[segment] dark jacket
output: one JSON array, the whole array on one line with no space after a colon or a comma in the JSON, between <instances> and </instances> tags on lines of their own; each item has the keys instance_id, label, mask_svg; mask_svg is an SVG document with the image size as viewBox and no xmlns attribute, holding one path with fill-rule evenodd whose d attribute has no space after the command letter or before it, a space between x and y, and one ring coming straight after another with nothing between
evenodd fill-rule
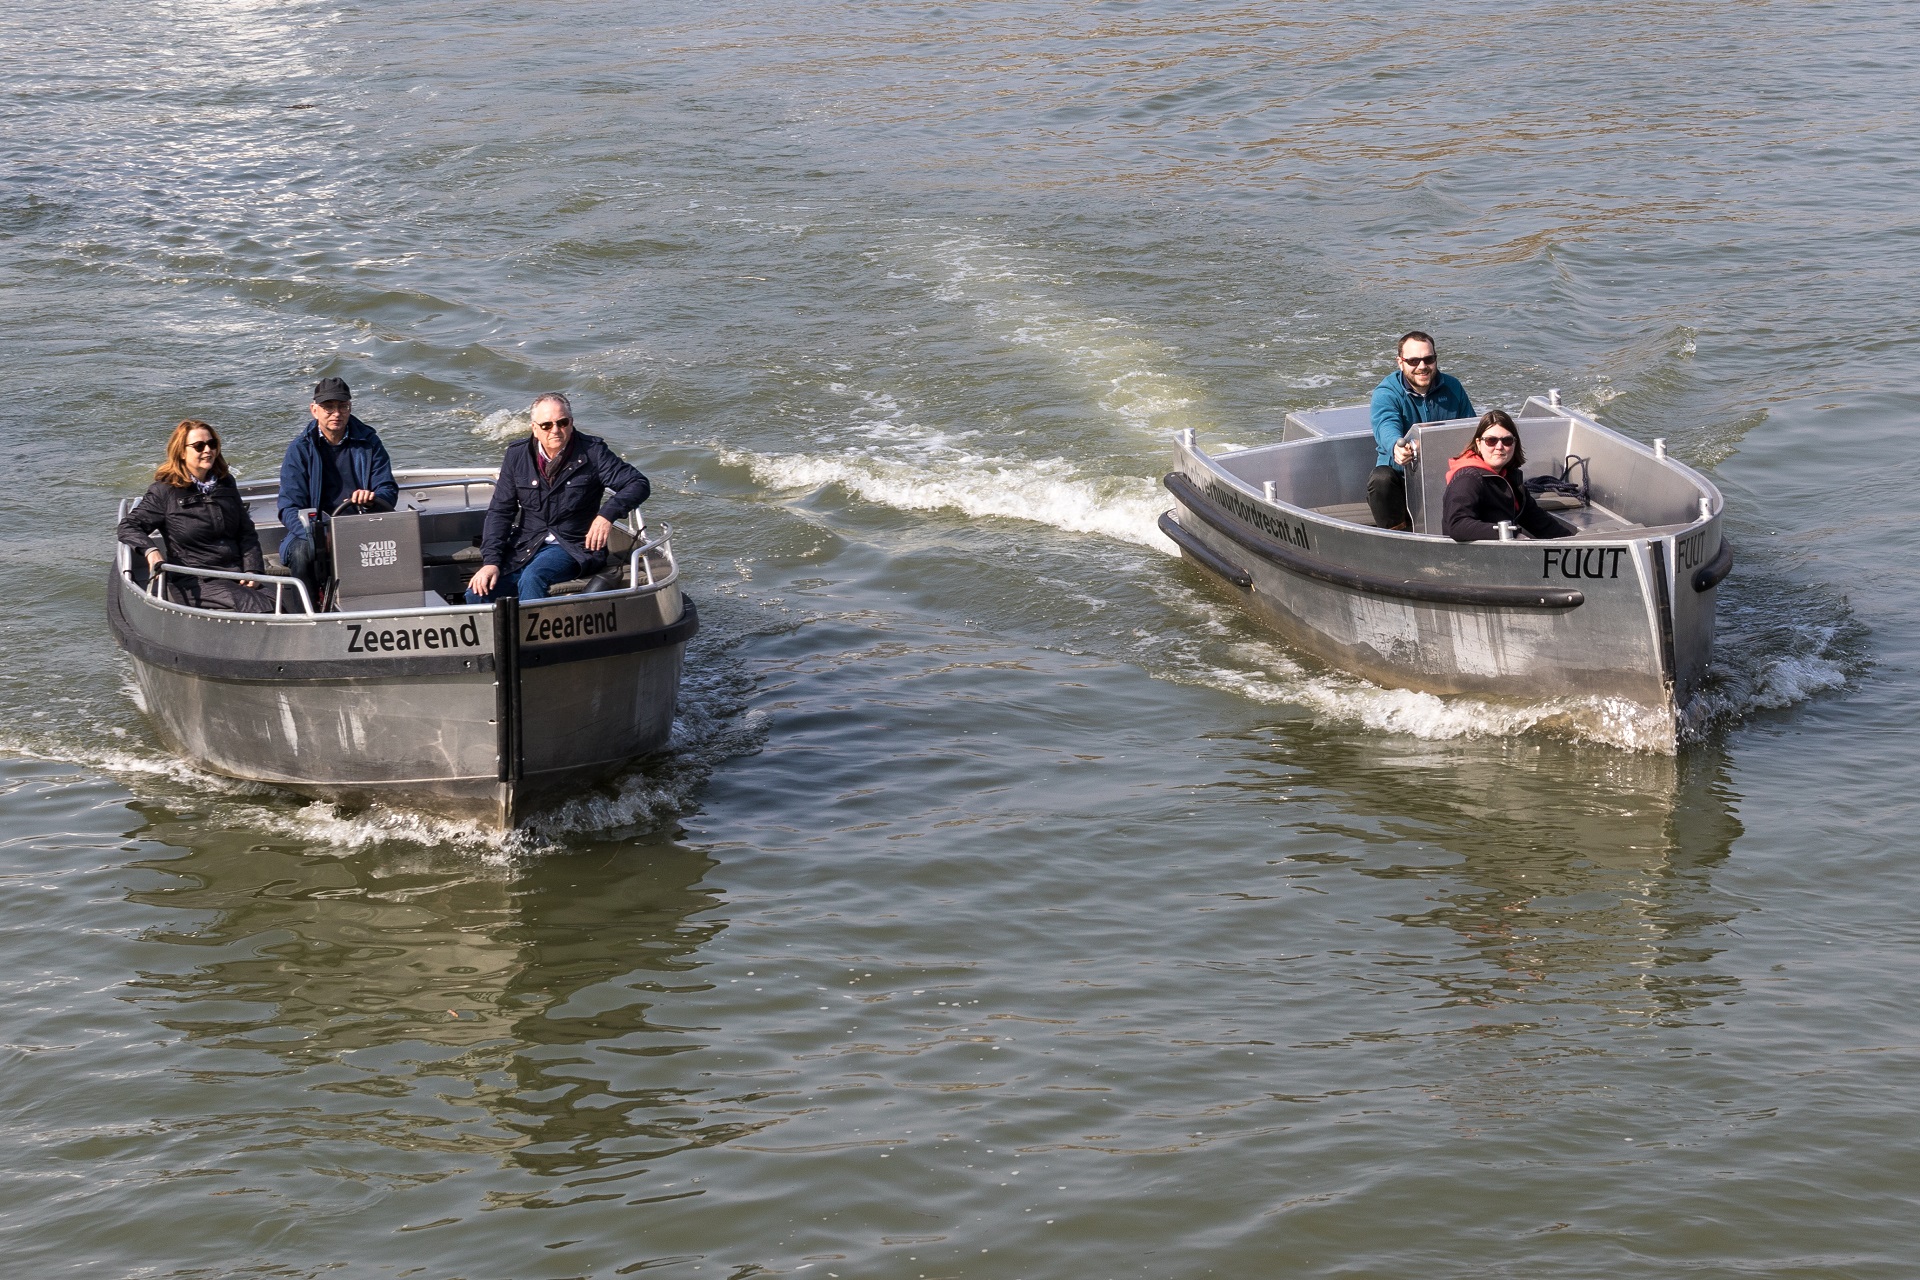
<instances>
[{"instance_id":1,"label":"dark jacket","mask_svg":"<svg viewBox=\"0 0 1920 1280\"><path fill-rule=\"evenodd\" d=\"M216 480L211 491L204 495L193 485L178 487L164 481L155 481L139 502L117 526L118 539L143 554L153 546L146 536L158 530L166 540L166 558L169 563L235 572L264 573L264 564L257 530L231 476Z\"/></svg>"},{"instance_id":2,"label":"dark jacket","mask_svg":"<svg viewBox=\"0 0 1920 1280\"><path fill-rule=\"evenodd\" d=\"M1473 408L1461 383L1451 375L1438 372L1431 392L1426 396L1416 395L1406 384L1403 376L1397 368L1385 377L1373 390L1370 406L1371 427L1376 441L1376 466L1385 465L1402 470L1392 459L1393 447L1413 425L1473 417Z\"/></svg>"},{"instance_id":3,"label":"dark jacket","mask_svg":"<svg viewBox=\"0 0 1920 1280\"><path fill-rule=\"evenodd\" d=\"M1450 459L1441 532L1457 541L1497 540L1499 536L1498 523L1509 520L1534 538L1549 539L1571 536L1577 530L1539 507L1532 494L1526 490L1521 470L1513 465L1498 472L1476 455Z\"/></svg>"},{"instance_id":4,"label":"dark jacket","mask_svg":"<svg viewBox=\"0 0 1920 1280\"><path fill-rule=\"evenodd\" d=\"M286 449L279 477L278 514L285 531L279 550L284 560L291 542L307 533L298 515L302 509L316 508L325 483L325 465L319 447L323 439L316 422L312 418ZM397 503L398 488L386 449L375 431L356 417L350 417L344 442L356 487L371 490L375 495L373 510L392 511Z\"/></svg>"},{"instance_id":5,"label":"dark jacket","mask_svg":"<svg viewBox=\"0 0 1920 1280\"><path fill-rule=\"evenodd\" d=\"M483 527L482 562L511 572L524 566L543 546L549 533L567 550L583 574L597 572L606 562L605 552L587 552L583 541L595 516L618 520L646 499L651 489L647 478L613 452L602 439L575 431L565 452L542 478L536 465L531 437L507 447Z\"/></svg>"}]
</instances>

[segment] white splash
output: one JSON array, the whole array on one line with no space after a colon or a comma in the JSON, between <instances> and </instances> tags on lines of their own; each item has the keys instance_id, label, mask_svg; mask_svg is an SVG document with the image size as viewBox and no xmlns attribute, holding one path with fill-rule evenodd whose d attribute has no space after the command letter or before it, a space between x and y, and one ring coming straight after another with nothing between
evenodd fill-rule
<instances>
[{"instance_id":1,"label":"white splash","mask_svg":"<svg viewBox=\"0 0 1920 1280\"><path fill-rule=\"evenodd\" d=\"M529 410L513 410L501 409L488 414L478 423L471 428L472 434L484 439L499 443L507 443L529 435L531 431L531 416Z\"/></svg>"},{"instance_id":2,"label":"white splash","mask_svg":"<svg viewBox=\"0 0 1920 1280\"><path fill-rule=\"evenodd\" d=\"M1070 532L1096 534L1174 554L1175 549L1156 528L1157 518L1170 504L1151 479L1127 476L1087 477L1063 459L1020 461L953 452L927 463L909 462L864 453L839 455L764 455L719 449L723 462L748 468L757 482L773 490L811 490L837 483L865 501L904 510L924 511L946 509L977 517L1031 520Z\"/></svg>"},{"instance_id":3,"label":"white splash","mask_svg":"<svg viewBox=\"0 0 1920 1280\"><path fill-rule=\"evenodd\" d=\"M1437 741L1511 736L1538 731L1607 745L1628 751L1672 754L1676 744L1672 719L1664 711L1617 698L1563 698L1534 703L1506 703L1459 695L1442 695L1380 686L1347 674L1311 671L1278 648L1264 644L1238 644L1229 653L1244 665L1207 668L1193 677L1196 682L1265 703L1300 707L1323 722L1353 724L1372 730Z\"/></svg>"}]
</instances>

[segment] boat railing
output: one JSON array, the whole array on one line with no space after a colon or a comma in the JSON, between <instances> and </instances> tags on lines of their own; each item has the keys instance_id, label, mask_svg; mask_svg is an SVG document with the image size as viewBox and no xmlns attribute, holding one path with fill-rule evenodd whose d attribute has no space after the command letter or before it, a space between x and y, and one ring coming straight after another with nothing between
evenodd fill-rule
<instances>
[{"instance_id":1,"label":"boat railing","mask_svg":"<svg viewBox=\"0 0 1920 1280\"><path fill-rule=\"evenodd\" d=\"M641 512L637 508L626 517L626 526L629 534L639 539L629 554L628 590L641 586L641 575L644 569L646 587L651 588L677 577L677 564L670 544L671 526L664 524L656 535L648 536ZM657 580L649 553L661 550L666 562L666 574Z\"/></svg>"},{"instance_id":2,"label":"boat railing","mask_svg":"<svg viewBox=\"0 0 1920 1280\"><path fill-rule=\"evenodd\" d=\"M574 598L653 590L677 580L678 562L671 545L672 525L663 523L655 533L648 530L642 510L636 507L616 523L635 543L630 549L626 585L615 585L600 591L577 593ZM166 595L165 580L170 572L186 576L251 582L274 587L276 615L292 616L286 608L286 588L295 590L303 613L317 617L306 582L296 577L263 573L231 572L164 562L152 570L144 592L156 601L174 608L198 612L225 612L202 610L175 602ZM462 502L471 506L471 496L465 486L495 484L496 474L476 475L467 470L436 478L404 482L399 486L402 491L462 486ZM130 549L121 547L126 556L120 569L131 577L132 561ZM380 613L427 613L439 611L431 606L423 609L384 610ZM118 515L123 518L134 501L122 498ZM664 560L664 567L656 573L655 555Z\"/></svg>"},{"instance_id":3,"label":"boat railing","mask_svg":"<svg viewBox=\"0 0 1920 1280\"><path fill-rule=\"evenodd\" d=\"M166 602L165 581L170 571L197 578L215 578L239 582L273 585L275 595L275 615L284 614L285 588L292 587L297 593L304 613L311 614L315 612L306 584L296 577L244 572L236 572L173 564L164 561L151 571L146 593Z\"/></svg>"},{"instance_id":4,"label":"boat railing","mask_svg":"<svg viewBox=\"0 0 1920 1280\"><path fill-rule=\"evenodd\" d=\"M474 506L472 486L483 486L490 489L497 483L497 471L478 472L470 468L401 469L395 478L403 476L424 478L398 480L397 487L398 492L417 492L435 489L461 488L462 506ZM243 498L254 501L272 498L277 494L278 482L276 478L244 482L239 485Z\"/></svg>"}]
</instances>

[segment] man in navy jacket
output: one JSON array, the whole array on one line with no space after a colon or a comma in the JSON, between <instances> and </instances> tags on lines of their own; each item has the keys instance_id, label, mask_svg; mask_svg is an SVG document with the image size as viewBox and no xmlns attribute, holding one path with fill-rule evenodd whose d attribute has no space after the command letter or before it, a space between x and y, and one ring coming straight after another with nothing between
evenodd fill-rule
<instances>
[{"instance_id":1,"label":"man in navy jacket","mask_svg":"<svg viewBox=\"0 0 1920 1280\"><path fill-rule=\"evenodd\" d=\"M374 430L351 413L351 392L344 380L330 376L314 386L310 421L287 447L280 473L277 505L284 532L279 554L289 573L305 580L317 596L326 563L321 529L336 507L349 502L374 511L391 511L397 503L398 489L387 450ZM302 518L303 511L315 512L311 524Z\"/></svg>"},{"instance_id":2,"label":"man in navy jacket","mask_svg":"<svg viewBox=\"0 0 1920 1280\"><path fill-rule=\"evenodd\" d=\"M576 432L569 400L559 392L540 396L531 407L532 438L507 447L483 527L482 566L468 583L467 602L484 603L497 592L527 601L544 599L552 583L597 572L604 567L612 522L643 502L651 491L646 477L619 457L599 438Z\"/></svg>"},{"instance_id":3,"label":"man in navy jacket","mask_svg":"<svg viewBox=\"0 0 1920 1280\"><path fill-rule=\"evenodd\" d=\"M1411 528L1403 467L1413 454L1413 447L1403 438L1415 424L1474 417L1473 408L1459 380L1438 370L1436 345L1430 335L1416 330L1405 334L1397 345L1397 367L1376 386L1371 398L1371 424L1377 447L1376 465L1368 480L1367 497L1375 524L1382 528L1405 530Z\"/></svg>"}]
</instances>

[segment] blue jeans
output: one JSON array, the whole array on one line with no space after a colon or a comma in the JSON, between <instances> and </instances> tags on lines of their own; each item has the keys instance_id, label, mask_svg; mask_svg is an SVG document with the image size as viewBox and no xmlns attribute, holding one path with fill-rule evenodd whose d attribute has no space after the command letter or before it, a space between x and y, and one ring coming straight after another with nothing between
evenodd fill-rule
<instances>
[{"instance_id":1,"label":"blue jeans","mask_svg":"<svg viewBox=\"0 0 1920 1280\"><path fill-rule=\"evenodd\" d=\"M579 576L579 572L570 554L558 544L549 544L518 570L502 571L492 592L485 596L477 595L469 588L465 596L467 604L483 604L501 596L516 595L524 603L546 598L551 584Z\"/></svg>"}]
</instances>

